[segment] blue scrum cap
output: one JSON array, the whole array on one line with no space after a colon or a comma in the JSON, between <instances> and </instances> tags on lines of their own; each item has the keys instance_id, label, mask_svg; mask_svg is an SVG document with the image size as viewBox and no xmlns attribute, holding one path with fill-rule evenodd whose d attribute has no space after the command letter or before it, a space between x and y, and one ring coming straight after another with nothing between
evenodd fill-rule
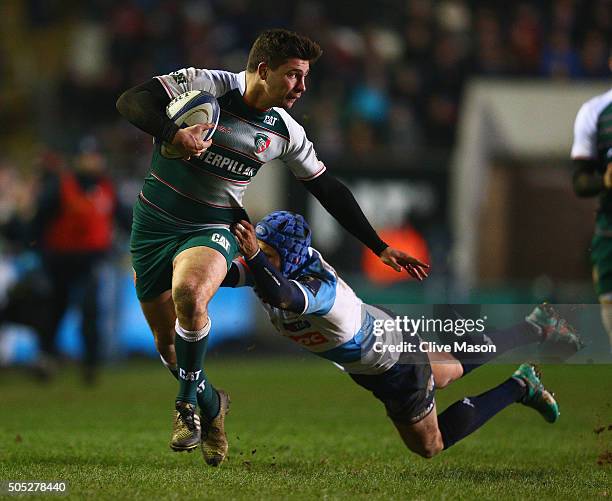
<instances>
[{"instance_id":1,"label":"blue scrum cap","mask_svg":"<svg viewBox=\"0 0 612 501\"><path fill-rule=\"evenodd\" d=\"M274 248L279 253L281 260L281 272L285 277L290 277L303 267L309 256L308 249L311 243L311 230L302 215L286 211L276 211L267 215L256 224L256 237Z\"/></svg>"}]
</instances>

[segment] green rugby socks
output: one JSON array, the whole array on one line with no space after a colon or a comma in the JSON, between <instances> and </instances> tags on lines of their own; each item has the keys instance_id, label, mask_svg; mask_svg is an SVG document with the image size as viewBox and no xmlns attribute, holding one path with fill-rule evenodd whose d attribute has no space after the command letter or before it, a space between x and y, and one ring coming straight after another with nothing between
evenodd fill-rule
<instances>
[{"instance_id":1,"label":"green rugby socks","mask_svg":"<svg viewBox=\"0 0 612 501\"><path fill-rule=\"evenodd\" d=\"M175 326L175 345L177 364L177 370L179 385L179 390L176 400L190 403L195 405L197 402L198 387L205 394L206 388L211 386L206 379L202 364L203 360L206 353L211 322L209 317L207 324L201 329L196 331L189 331L182 328L179 324L178 318Z\"/></svg>"},{"instance_id":2,"label":"green rugby socks","mask_svg":"<svg viewBox=\"0 0 612 501\"><path fill-rule=\"evenodd\" d=\"M202 371L197 390L197 401L201 411L202 415L206 420L210 421L218 415L220 407L219 395L217 391L205 376L204 371Z\"/></svg>"},{"instance_id":3,"label":"green rugby socks","mask_svg":"<svg viewBox=\"0 0 612 501\"><path fill-rule=\"evenodd\" d=\"M205 372L202 370L198 382L198 386L196 392L197 402L205 418L212 420L218 415L220 406L219 396L216 390L205 376ZM170 364L160 353L160 358L163 363L177 381L179 380L178 371L175 364ZM203 381L205 385L201 385Z\"/></svg>"}]
</instances>

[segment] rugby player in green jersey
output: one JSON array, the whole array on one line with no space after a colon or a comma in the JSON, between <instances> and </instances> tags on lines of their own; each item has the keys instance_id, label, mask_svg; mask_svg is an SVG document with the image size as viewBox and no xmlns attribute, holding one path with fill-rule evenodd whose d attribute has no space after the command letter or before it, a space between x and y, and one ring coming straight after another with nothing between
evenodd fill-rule
<instances>
[{"instance_id":1,"label":"rugby player in green jersey","mask_svg":"<svg viewBox=\"0 0 612 501\"><path fill-rule=\"evenodd\" d=\"M574 126L574 139L571 152L571 157L575 165L575 171L573 180L574 190L579 197L600 196L600 205L596 219L595 231L591 246L591 260L593 267L593 278L595 287L601 306L602 321L608 335L612 354L612 88L606 92L592 98L583 104L577 115ZM610 69L612 70L612 53L609 60Z\"/></svg>"},{"instance_id":2,"label":"rugby player in green jersey","mask_svg":"<svg viewBox=\"0 0 612 501\"><path fill-rule=\"evenodd\" d=\"M321 48L309 38L278 28L261 33L251 48L246 71L237 74L224 71L188 68L154 78L125 92L117 102L118 111L132 123L158 140L154 149L151 168L134 208L131 248L137 294L162 359L179 381L179 391L175 401L174 425L170 446L175 451L191 450L201 443L206 463L217 466L226 457L228 446L223 424L230 400L226 393L213 387L205 373L203 362L211 325L206 307L226 275L238 246L230 229L230 225L247 218L242 205L243 194L252 178L263 164L275 159L282 161L311 194L351 233L378 255L383 262L399 272L405 270L420 281L427 276L428 265L384 243L372 228L348 188L327 172L325 165L319 161L302 127L287 113L306 90L306 79L311 66L321 55ZM202 141L202 133L212 124L200 124L181 129L166 115L165 108L172 98L191 90L204 90L216 96L222 109L214 141ZM162 154L159 141L167 141L183 152L183 159L167 159ZM200 417L195 413L196 403L200 408Z\"/></svg>"}]
</instances>

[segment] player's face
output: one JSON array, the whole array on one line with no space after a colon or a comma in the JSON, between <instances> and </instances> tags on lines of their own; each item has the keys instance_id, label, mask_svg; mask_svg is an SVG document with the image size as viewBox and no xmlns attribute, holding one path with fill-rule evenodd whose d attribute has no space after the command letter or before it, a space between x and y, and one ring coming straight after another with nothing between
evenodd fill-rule
<instances>
[{"instance_id":1,"label":"player's face","mask_svg":"<svg viewBox=\"0 0 612 501\"><path fill-rule=\"evenodd\" d=\"M272 265L280 271L281 265L281 261L279 253L272 247L264 242L258 239L258 244L261 250L266 256Z\"/></svg>"},{"instance_id":2,"label":"player's face","mask_svg":"<svg viewBox=\"0 0 612 501\"><path fill-rule=\"evenodd\" d=\"M309 61L298 59L290 59L275 70L268 68L266 77L267 91L273 106L281 107L285 109L290 109L306 90L305 79L309 72Z\"/></svg>"}]
</instances>

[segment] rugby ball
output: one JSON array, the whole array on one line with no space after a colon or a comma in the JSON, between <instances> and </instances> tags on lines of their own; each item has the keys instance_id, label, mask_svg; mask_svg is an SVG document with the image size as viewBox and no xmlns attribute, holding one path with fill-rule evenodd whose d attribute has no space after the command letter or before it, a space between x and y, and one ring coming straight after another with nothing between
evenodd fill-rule
<instances>
[{"instance_id":1,"label":"rugby ball","mask_svg":"<svg viewBox=\"0 0 612 501\"><path fill-rule=\"evenodd\" d=\"M220 114L220 107L216 98L211 94L207 92L199 90L194 90L181 94L173 99L166 107L166 114L172 120L181 128L203 123L210 123L214 124L214 128L204 131L202 138L205 141L211 138L215 131L217 126ZM176 147L169 143L164 141L161 146L161 152L164 157L174 159L183 157Z\"/></svg>"}]
</instances>

